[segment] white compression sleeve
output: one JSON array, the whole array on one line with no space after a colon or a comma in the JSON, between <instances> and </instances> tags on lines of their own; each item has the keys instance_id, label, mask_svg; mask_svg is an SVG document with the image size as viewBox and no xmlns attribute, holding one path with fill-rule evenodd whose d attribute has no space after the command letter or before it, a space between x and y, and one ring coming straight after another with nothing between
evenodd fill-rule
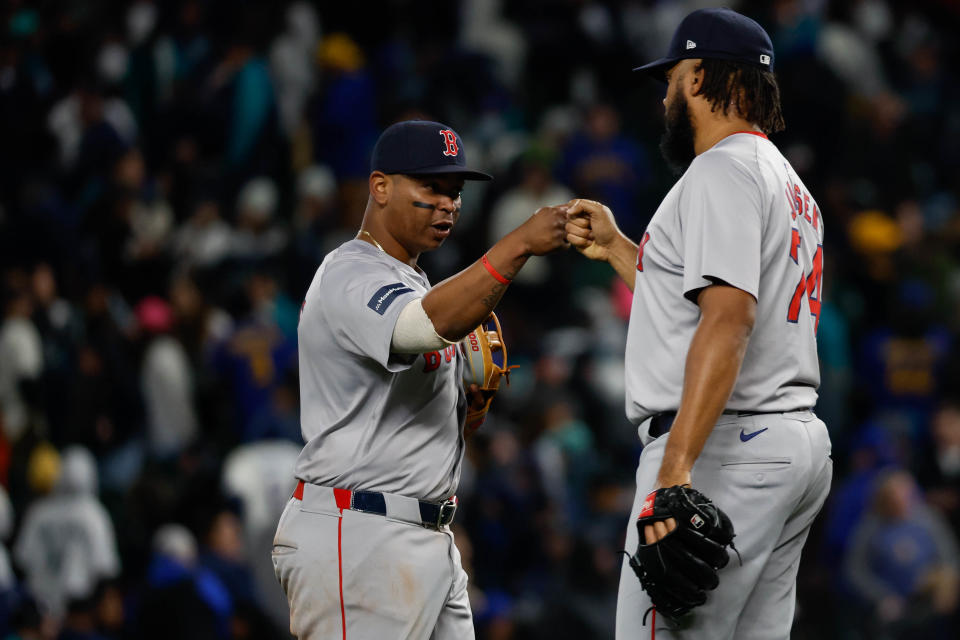
<instances>
[{"instance_id":1,"label":"white compression sleeve","mask_svg":"<svg viewBox=\"0 0 960 640\"><path fill-rule=\"evenodd\" d=\"M418 354L438 350L457 343L449 341L438 335L432 322L422 307L422 298L417 298L406 305L399 315L393 332L391 344L391 352L399 354Z\"/></svg>"}]
</instances>

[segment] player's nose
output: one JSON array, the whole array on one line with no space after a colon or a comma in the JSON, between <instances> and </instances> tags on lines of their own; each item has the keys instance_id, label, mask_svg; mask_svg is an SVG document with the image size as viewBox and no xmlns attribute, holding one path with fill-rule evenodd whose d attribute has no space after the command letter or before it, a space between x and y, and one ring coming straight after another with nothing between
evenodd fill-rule
<instances>
[{"instance_id":1,"label":"player's nose","mask_svg":"<svg viewBox=\"0 0 960 640\"><path fill-rule=\"evenodd\" d=\"M458 209L456 202L454 199L448 196L441 196L437 204L436 203L437 208L444 211L448 213L452 213Z\"/></svg>"}]
</instances>

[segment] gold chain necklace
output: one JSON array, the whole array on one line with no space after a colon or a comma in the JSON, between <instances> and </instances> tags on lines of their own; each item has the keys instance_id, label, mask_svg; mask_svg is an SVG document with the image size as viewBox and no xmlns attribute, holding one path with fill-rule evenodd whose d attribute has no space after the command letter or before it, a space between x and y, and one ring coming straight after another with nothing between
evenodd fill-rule
<instances>
[{"instance_id":1,"label":"gold chain necklace","mask_svg":"<svg viewBox=\"0 0 960 640\"><path fill-rule=\"evenodd\" d=\"M385 249L382 246L367 230L363 229L358 233L357 237L358 239L363 235L367 236L372 243L382 252L386 253Z\"/></svg>"}]
</instances>

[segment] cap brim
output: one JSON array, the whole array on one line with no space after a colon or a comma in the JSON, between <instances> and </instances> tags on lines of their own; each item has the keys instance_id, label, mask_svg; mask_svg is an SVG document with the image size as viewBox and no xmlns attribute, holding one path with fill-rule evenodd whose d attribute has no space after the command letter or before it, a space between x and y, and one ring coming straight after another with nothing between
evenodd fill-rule
<instances>
[{"instance_id":1,"label":"cap brim","mask_svg":"<svg viewBox=\"0 0 960 640\"><path fill-rule=\"evenodd\" d=\"M486 173L453 165L441 165L437 166L424 168L408 172L412 175L456 174L462 177L466 180L489 181L494 178Z\"/></svg>"},{"instance_id":2,"label":"cap brim","mask_svg":"<svg viewBox=\"0 0 960 640\"><path fill-rule=\"evenodd\" d=\"M671 67L683 58L664 57L639 67L634 68L633 71L641 71L657 80L666 84L667 83L666 74L667 69Z\"/></svg>"}]
</instances>

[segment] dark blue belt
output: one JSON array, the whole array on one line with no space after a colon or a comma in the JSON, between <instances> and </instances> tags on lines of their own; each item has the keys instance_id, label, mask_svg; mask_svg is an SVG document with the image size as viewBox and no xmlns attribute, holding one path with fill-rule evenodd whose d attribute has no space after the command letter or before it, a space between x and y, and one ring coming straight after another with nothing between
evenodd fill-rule
<instances>
[{"instance_id":1,"label":"dark blue belt","mask_svg":"<svg viewBox=\"0 0 960 640\"><path fill-rule=\"evenodd\" d=\"M649 436L653 438L657 438L669 432L677 415L676 411L657 413L650 418L650 423L648 429ZM724 410L722 415L732 415L745 416L758 415L763 412L758 412L731 410Z\"/></svg>"},{"instance_id":2,"label":"dark blue belt","mask_svg":"<svg viewBox=\"0 0 960 640\"><path fill-rule=\"evenodd\" d=\"M423 526L439 529L443 526L448 525L453 521L457 506L456 499L450 499L438 504L419 500L419 508ZM385 498L381 492L352 491L352 509L358 511L385 516L387 512Z\"/></svg>"},{"instance_id":3,"label":"dark blue belt","mask_svg":"<svg viewBox=\"0 0 960 640\"><path fill-rule=\"evenodd\" d=\"M355 491L343 489L333 489L335 499L339 508L352 510L384 516L387 515L386 501L384 496L381 492ZM422 526L438 529L453 522L457 507L457 498L455 496L440 503L418 501L421 521ZM299 500L303 500L305 483L300 479L293 493L293 497Z\"/></svg>"}]
</instances>

